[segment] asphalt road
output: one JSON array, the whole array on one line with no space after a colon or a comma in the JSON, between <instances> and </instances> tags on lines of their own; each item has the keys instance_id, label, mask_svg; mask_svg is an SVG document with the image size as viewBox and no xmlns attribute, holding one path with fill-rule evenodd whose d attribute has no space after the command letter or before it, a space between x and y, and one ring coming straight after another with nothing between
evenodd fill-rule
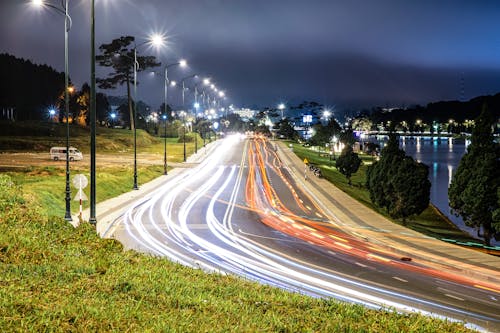
<instances>
[{"instance_id":1,"label":"asphalt road","mask_svg":"<svg viewBox=\"0 0 500 333\"><path fill-rule=\"evenodd\" d=\"M177 175L146 197L140 198L121 218L115 226L113 237L122 242L126 247L166 257L186 265L216 272L235 274L264 283L317 297L332 297L342 300L359 303L375 308L393 308L403 312L417 311L429 315L463 321L474 327L490 331L500 331L500 293L495 289L479 287L466 278L448 273L411 261L406 261L386 248L370 243L343 232L330 222L326 214L294 181L275 153L273 145L262 139L245 140L239 136L225 139L202 163Z\"/></svg>"}]
</instances>

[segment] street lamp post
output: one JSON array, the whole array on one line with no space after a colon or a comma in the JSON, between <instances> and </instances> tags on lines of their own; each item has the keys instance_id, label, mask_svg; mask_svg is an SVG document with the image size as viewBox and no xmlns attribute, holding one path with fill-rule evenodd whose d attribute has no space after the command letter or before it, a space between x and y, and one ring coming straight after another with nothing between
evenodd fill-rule
<instances>
[{"instance_id":1,"label":"street lamp post","mask_svg":"<svg viewBox=\"0 0 500 333\"><path fill-rule=\"evenodd\" d=\"M284 119L284 113L285 105L282 103L281 102L278 106L278 108L281 112L281 119Z\"/></svg>"},{"instance_id":2,"label":"street lamp post","mask_svg":"<svg viewBox=\"0 0 500 333\"><path fill-rule=\"evenodd\" d=\"M181 60L175 63L170 64L166 64L164 67L164 113L162 117L165 121L165 129L164 152L164 175L167 175L167 163L166 142L166 125L168 110L168 87L170 82L168 78L168 68L179 65L184 68L187 64L187 62L183 59L181 59ZM174 86L176 81L172 81L172 86ZM159 74L161 73L155 72L151 72L154 74Z\"/></svg>"},{"instance_id":3,"label":"street lamp post","mask_svg":"<svg viewBox=\"0 0 500 333\"><path fill-rule=\"evenodd\" d=\"M134 70L134 99L133 122L133 136L134 158L134 164L133 187L134 191L139 189L137 181L137 125L136 127L137 119L137 105L138 101L137 96L137 74L139 67L139 63L137 59L137 48L144 44L151 43L158 45L160 45L163 43L163 39L160 35L155 35L150 38L151 39L136 45L134 40L134 60L133 58L134 64L133 68Z\"/></svg>"},{"instance_id":4,"label":"street lamp post","mask_svg":"<svg viewBox=\"0 0 500 333\"><path fill-rule=\"evenodd\" d=\"M187 159L186 156L186 138L185 140L186 134L186 113L185 111L181 111L181 115L183 118L183 160L185 163Z\"/></svg>"},{"instance_id":5,"label":"street lamp post","mask_svg":"<svg viewBox=\"0 0 500 333\"><path fill-rule=\"evenodd\" d=\"M137 56L137 45L135 45L134 48L134 103L133 126L133 136L134 158L134 164L133 185L133 189L138 191L137 176L137 140L136 125L137 103L137 71L138 67Z\"/></svg>"},{"instance_id":6,"label":"street lamp post","mask_svg":"<svg viewBox=\"0 0 500 333\"><path fill-rule=\"evenodd\" d=\"M95 84L95 0L91 0L91 70L90 103L90 119L91 141L90 173L90 214L89 223L95 225L97 224L96 215L96 165L95 161L96 145L96 101L95 97L96 93Z\"/></svg>"},{"instance_id":7,"label":"street lamp post","mask_svg":"<svg viewBox=\"0 0 500 333\"><path fill-rule=\"evenodd\" d=\"M69 91L69 81L68 48L68 35L72 25L72 20L68 11L68 0L62 0L61 3L62 9L51 4L40 1L34 1L35 4L40 5L44 5L54 9L65 16L65 30L64 39L65 51L64 55L65 63L65 102L66 124L66 164L65 197L65 220L70 222L72 221L70 204L71 206L70 174L69 161Z\"/></svg>"},{"instance_id":8,"label":"street lamp post","mask_svg":"<svg viewBox=\"0 0 500 333\"><path fill-rule=\"evenodd\" d=\"M162 117L164 121L164 175L167 175L167 149L166 151L167 143L167 115L165 112L162 116Z\"/></svg>"}]
</instances>

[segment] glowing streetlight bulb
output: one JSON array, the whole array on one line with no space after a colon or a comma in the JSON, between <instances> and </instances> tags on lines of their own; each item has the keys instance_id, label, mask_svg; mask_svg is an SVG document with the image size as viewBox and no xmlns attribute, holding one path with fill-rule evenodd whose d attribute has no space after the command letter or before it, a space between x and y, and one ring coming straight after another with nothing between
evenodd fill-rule
<instances>
[{"instance_id":1,"label":"glowing streetlight bulb","mask_svg":"<svg viewBox=\"0 0 500 333\"><path fill-rule=\"evenodd\" d=\"M209 85L210 83L210 79L206 78L203 80L203 84L205 85Z\"/></svg>"},{"instance_id":2,"label":"glowing streetlight bulb","mask_svg":"<svg viewBox=\"0 0 500 333\"><path fill-rule=\"evenodd\" d=\"M163 46L165 39L162 35L158 34L155 34L150 37L152 45L157 46Z\"/></svg>"},{"instance_id":3,"label":"glowing streetlight bulb","mask_svg":"<svg viewBox=\"0 0 500 333\"><path fill-rule=\"evenodd\" d=\"M187 66L187 61L183 59L182 58L179 62L179 64L182 68L183 67Z\"/></svg>"},{"instance_id":4,"label":"glowing streetlight bulb","mask_svg":"<svg viewBox=\"0 0 500 333\"><path fill-rule=\"evenodd\" d=\"M218 95L219 93L219 97L224 97L225 95L225 93L223 91L219 91Z\"/></svg>"},{"instance_id":5,"label":"glowing streetlight bulb","mask_svg":"<svg viewBox=\"0 0 500 333\"><path fill-rule=\"evenodd\" d=\"M32 3L33 4L37 6L42 6L43 4L43 0L33 0Z\"/></svg>"}]
</instances>

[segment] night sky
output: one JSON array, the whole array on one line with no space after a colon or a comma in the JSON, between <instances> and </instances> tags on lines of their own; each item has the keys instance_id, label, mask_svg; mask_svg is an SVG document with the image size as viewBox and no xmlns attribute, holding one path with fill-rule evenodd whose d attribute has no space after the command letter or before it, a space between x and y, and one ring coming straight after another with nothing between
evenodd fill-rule
<instances>
[{"instance_id":1,"label":"night sky","mask_svg":"<svg viewBox=\"0 0 500 333\"><path fill-rule=\"evenodd\" d=\"M136 36L138 44L155 32L164 33L169 43L161 50L141 48L141 54L149 53L157 56L161 62L172 63L184 57L190 65L188 69L172 68L169 75L172 80L194 74L209 76L229 97L227 102L239 107L273 107L282 102L291 104L306 100L313 100L337 109L379 106L405 106L441 100L455 100L500 92L500 1L443 0L210 0L96 0L96 47L124 35ZM35 8L26 0L0 0L1 51L39 63L45 63L60 71L64 71L64 18L53 10ZM90 79L90 0L70 0L70 14L74 22L70 34L70 76L78 88ZM163 102L163 79L142 72L139 77L138 97L156 108ZM171 102L179 103L180 90L170 89ZM122 89L104 91L110 95L123 95ZM104 75L103 69L97 66L97 77ZM52 4L60 5L59 0Z\"/></svg>"}]
</instances>

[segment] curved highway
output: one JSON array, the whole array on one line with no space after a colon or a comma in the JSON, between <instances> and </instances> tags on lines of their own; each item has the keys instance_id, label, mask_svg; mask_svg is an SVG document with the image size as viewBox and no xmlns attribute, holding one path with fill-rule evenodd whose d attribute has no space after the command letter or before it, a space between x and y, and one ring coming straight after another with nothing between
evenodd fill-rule
<instances>
[{"instance_id":1,"label":"curved highway","mask_svg":"<svg viewBox=\"0 0 500 333\"><path fill-rule=\"evenodd\" d=\"M237 135L219 141L217 148L202 163L173 177L163 186L134 204L121 218L119 230L113 236L131 248L165 257L188 266L201 268L205 270L238 275L267 284L317 297L333 297L340 300L359 303L375 308L393 308L402 312L418 312L439 317L463 321L473 327L488 331L500 331L500 291L498 286L477 283L457 275L444 272L414 261L406 261L386 249L344 233L329 219L327 215L294 181L278 157L271 142L258 138L248 140Z\"/></svg>"}]
</instances>

